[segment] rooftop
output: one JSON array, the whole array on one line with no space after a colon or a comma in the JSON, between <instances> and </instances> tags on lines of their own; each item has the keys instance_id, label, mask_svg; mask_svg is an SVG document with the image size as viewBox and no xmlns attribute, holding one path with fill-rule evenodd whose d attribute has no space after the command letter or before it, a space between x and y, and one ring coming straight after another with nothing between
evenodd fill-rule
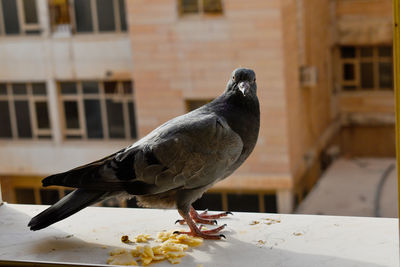
<instances>
[{"instance_id":1,"label":"rooftop","mask_svg":"<svg viewBox=\"0 0 400 267\"><path fill-rule=\"evenodd\" d=\"M219 241L205 241L201 246L189 250L179 266L196 266L200 264L206 266L285 266L399 266L398 219L307 215L297 215L254 213L236 213L232 216L218 220L220 224L226 223L228 226L223 233L228 239ZM115 248L134 248L129 244L121 243L121 235L128 235L133 237L139 234L149 234L154 237L162 230L186 229L186 226L174 225L175 220L179 218L177 211L173 210L110 208L90 207L69 218L41 231L32 232L26 226L31 217L46 208L46 206L9 204L5 203L0 207L0 265L10 265L10 261L21 261L49 263L56 263L98 266L105 265L110 251ZM152 266L171 266L169 262L163 261Z\"/></svg>"}]
</instances>

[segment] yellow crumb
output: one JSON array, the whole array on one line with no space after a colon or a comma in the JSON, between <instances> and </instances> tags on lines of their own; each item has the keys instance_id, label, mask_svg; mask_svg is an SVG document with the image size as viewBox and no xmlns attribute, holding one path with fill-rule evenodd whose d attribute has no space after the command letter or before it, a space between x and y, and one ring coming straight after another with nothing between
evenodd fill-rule
<instances>
[{"instance_id":1,"label":"yellow crumb","mask_svg":"<svg viewBox=\"0 0 400 267\"><path fill-rule=\"evenodd\" d=\"M143 243L148 242L149 239L152 239L150 235L148 234L141 234L135 237L135 241L138 243Z\"/></svg>"},{"instance_id":2,"label":"yellow crumb","mask_svg":"<svg viewBox=\"0 0 400 267\"><path fill-rule=\"evenodd\" d=\"M118 254L114 254L110 253L110 256L107 261L107 264L116 265L133 265L137 266L138 265L131 253L125 250L118 251Z\"/></svg>"},{"instance_id":3,"label":"yellow crumb","mask_svg":"<svg viewBox=\"0 0 400 267\"><path fill-rule=\"evenodd\" d=\"M157 241L161 243L161 244L153 246L147 245L144 246L138 245L133 249L129 250L118 248L110 252L110 256L107 262L108 264L125 265L137 265L136 260L141 261L141 265L145 266L157 261L167 260L172 264L177 264L181 262L181 258L186 255L185 251L190 247L195 247L201 245L203 242L203 238L195 237L185 234L174 234L173 231L164 231L157 234ZM146 242L153 237L147 234L140 234L135 239L136 243ZM121 241L125 243L131 242L127 236L122 236ZM198 265L198 267L202 267L202 265Z\"/></svg>"}]
</instances>

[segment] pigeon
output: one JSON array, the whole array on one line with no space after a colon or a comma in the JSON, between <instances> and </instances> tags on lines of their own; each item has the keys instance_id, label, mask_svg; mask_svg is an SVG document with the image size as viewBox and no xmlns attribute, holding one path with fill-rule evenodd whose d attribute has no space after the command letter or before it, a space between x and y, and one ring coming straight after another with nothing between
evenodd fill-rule
<instances>
[{"instance_id":1,"label":"pigeon","mask_svg":"<svg viewBox=\"0 0 400 267\"><path fill-rule=\"evenodd\" d=\"M206 211L200 214L192 207L192 203L198 199L216 183L232 174L248 157L255 147L258 137L260 122L260 114L255 72L251 69L239 68L233 71L223 94L199 108L170 120L160 126L133 144L107 157L62 173L51 175L42 180L43 187L55 185L75 188L75 190L61 199L56 203L31 219L28 225L32 231L39 230L70 216L86 207L109 198L135 198L140 206L155 208L176 208L183 219L178 221L189 226L190 232L178 232L209 239L220 239L225 236L219 233L226 225L210 230L202 230L195 223L217 224L213 219L226 216L229 212L209 216Z\"/></svg>"}]
</instances>

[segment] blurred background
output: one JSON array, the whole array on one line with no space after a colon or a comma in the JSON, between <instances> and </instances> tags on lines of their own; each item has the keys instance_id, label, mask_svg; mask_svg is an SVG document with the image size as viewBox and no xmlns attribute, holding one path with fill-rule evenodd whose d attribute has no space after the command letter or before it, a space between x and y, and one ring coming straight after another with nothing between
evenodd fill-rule
<instances>
[{"instance_id":1,"label":"blurred background","mask_svg":"<svg viewBox=\"0 0 400 267\"><path fill-rule=\"evenodd\" d=\"M193 205L199 209L264 212L397 217L397 183L395 165L394 98L392 60L392 0L386 0L61 0L0 0L0 178L3 200L11 203L52 204L72 190L67 188L41 188L42 178L101 158L131 144L165 121L199 107L222 93L233 69L240 67L253 68L257 74L258 92L261 108L261 128L257 146L248 161L229 178L214 187ZM99 205L108 206L137 207L135 200L123 201L112 199Z\"/></svg>"}]
</instances>

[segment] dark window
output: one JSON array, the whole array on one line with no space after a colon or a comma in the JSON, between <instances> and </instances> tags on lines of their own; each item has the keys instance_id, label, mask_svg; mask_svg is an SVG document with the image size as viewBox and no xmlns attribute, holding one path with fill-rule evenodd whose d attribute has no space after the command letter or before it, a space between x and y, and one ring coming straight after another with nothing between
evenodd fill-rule
<instances>
[{"instance_id":1,"label":"dark window","mask_svg":"<svg viewBox=\"0 0 400 267\"><path fill-rule=\"evenodd\" d=\"M98 84L97 82L82 82L82 87L84 95L85 94L97 94L99 93L99 89Z\"/></svg>"},{"instance_id":2,"label":"dark window","mask_svg":"<svg viewBox=\"0 0 400 267\"><path fill-rule=\"evenodd\" d=\"M103 138L110 139L133 139L137 137L135 110L135 106L133 100L133 93L132 82L128 81L121 82L113 81L102 82L90 81L84 81L82 82L64 82L60 83L61 100L64 106L64 113L66 130L65 131L65 136L70 139L76 139L80 138L89 139Z\"/></svg>"},{"instance_id":3,"label":"dark window","mask_svg":"<svg viewBox=\"0 0 400 267\"><path fill-rule=\"evenodd\" d=\"M222 4L221 0L203 0L203 4L204 12L207 13L222 13Z\"/></svg>"},{"instance_id":4,"label":"dark window","mask_svg":"<svg viewBox=\"0 0 400 267\"><path fill-rule=\"evenodd\" d=\"M49 115L48 110L47 102L43 101L38 101L36 102L35 103L36 114L37 124L39 129L49 129L50 127Z\"/></svg>"},{"instance_id":5,"label":"dark window","mask_svg":"<svg viewBox=\"0 0 400 267\"><path fill-rule=\"evenodd\" d=\"M346 80L353 80L355 79L355 75L354 64L347 63L343 65L343 79Z\"/></svg>"},{"instance_id":6,"label":"dark window","mask_svg":"<svg viewBox=\"0 0 400 267\"><path fill-rule=\"evenodd\" d=\"M390 91L393 87L393 67L391 62L380 62L379 65L379 87L382 89L390 89Z\"/></svg>"},{"instance_id":7,"label":"dark window","mask_svg":"<svg viewBox=\"0 0 400 267\"><path fill-rule=\"evenodd\" d=\"M20 27L18 17L17 1L15 0L2 0L2 5L3 15L5 30L6 34L19 34L20 32Z\"/></svg>"},{"instance_id":8,"label":"dark window","mask_svg":"<svg viewBox=\"0 0 400 267\"><path fill-rule=\"evenodd\" d=\"M31 138L32 136L32 131L29 107L29 105L28 101L24 100L15 100L14 104L15 108L15 111L17 126L18 137L23 138Z\"/></svg>"},{"instance_id":9,"label":"dark window","mask_svg":"<svg viewBox=\"0 0 400 267\"><path fill-rule=\"evenodd\" d=\"M87 137L90 138L103 138L103 129L101 115L101 111L100 102L99 100L85 99L84 102L85 112L85 116L87 131Z\"/></svg>"},{"instance_id":10,"label":"dark window","mask_svg":"<svg viewBox=\"0 0 400 267\"><path fill-rule=\"evenodd\" d=\"M276 195L274 194L265 194L264 197L264 202L265 212L270 213L277 213L277 206Z\"/></svg>"},{"instance_id":11,"label":"dark window","mask_svg":"<svg viewBox=\"0 0 400 267\"><path fill-rule=\"evenodd\" d=\"M37 135L38 139L51 139L52 136L50 135L38 135L38 137Z\"/></svg>"},{"instance_id":12,"label":"dark window","mask_svg":"<svg viewBox=\"0 0 400 267\"><path fill-rule=\"evenodd\" d=\"M50 21L52 28L53 31L57 31L59 29L58 26L63 25L67 25L71 23L70 11L69 6L68 0L59 0L55 1L50 1L49 7L50 17Z\"/></svg>"},{"instance_id":13,"label":"dark window","mask_svg":"<svg viewBox=\"0 0 400 267\"><path fill-rule=\"evenodd\" d=\"M19 204L36 204L35 201L34 190L30 188L16 188L15 190L16 202Z\"/></svg>"},{"instance_id":14,"label":"dark window","mask_svg":"<svg viewBox=\"0 0 400 267\"><path fill-rule=\"evenodd\" d=\"M118 0L120 16L121 31L127 31L126 15L125 10L125 1L123 0Z\"/></svg>"},{"instance_id":15,"label":"dark window","mask_svg":"<svg viewBox=\"0 0 400 267\"><path fill-rule=\"evenodd\" d=\"M78 129L80 128L79 119L77 102L75 101L64 101L64 110L65 114L66 128L69 129Z\"/></svg>"},{"instance_id":16,"label":"dark window","mask_svg":"<svg viewBox=\"0 0 400 267\"><path fill-rule=\"evenodd\" d=\"M223 10L222 5L222 1L220 0L180 0L179 5L180 10L181 14L202 13L215 14L222 13Z\"/></svg>"},{"instance_id":17,"label":"dark window","mask_svg":"<svg viewBox=\"0 0 400 267\"><path fill-rule=\"evenodd\" d=\"M92 17L91 5L91 1L89 0L76 0L74 1L75 5L76 28L77 32L92 32L93 30Z\"/></svg>"},{"instance_id":18,"label":"dark window","mask_svg":"<svg viewBox=\"0 0 400 267\"><path fill-rule=\"evenodd\" d=\"M115 28L114 8L113 1L109 0L98 0L96 1L97 5L97 11L99 30L100 32L111 31L115 31L116 26Z\"/></svg>"},{"instance_id":19,"label":"dark window","mask_svg":"<svg viewBox=\"0 0 400 267\"><path fill-rule=\"evenodd\" d=\"M205 100L186 100L187 111L191 111L196 109L212 101L212 99L207 99Z\"/></svg>"},{"instance_id":20,"label":"dark window","mask_svg":"<svg viewBox=\"0 0 400 267\"><path fill-rule=\"evenodd\" d=\"M344 58L355 58L356 54L356 50L355 47L351 46L343 46L345 47L341 47L341 57Z\"/></svg>"},{"instance_id":21,"label":"dark window","mask_svg":"<svg viewBox=\"0 0 400 267\"><path fill-rule=\"evenodd\" d=\"M390 57L391 59L392 55L392 47L390 46L382 46L378 48L378 53L379 57Z\"/></svg>"},{"instance_id":22,"label":"dark window","mask_svg":"<svg viewBox=\"0 0 400 267\"><path fill-rule=\"evenodd\" d=\"M136 139L137 137L136 121L135 112L135 106L133 102L128 102L129 121L130 125L130 135L132 139Z\"/></svg>"},{"instance_id":23,"label":"dark window","mask_svg":"<svg viewBox=\"0 0 400 267\"><path fill-rule=\"evenodd\" d=\"M60 198L59 196L59 192L57 190L45 189L40 189L41 204L46 205L52 205L56 203Z\"/></svg>"},{"instance_id":24,"label":"dark window","mask_svg":"<svg viewBox=\"0 0 400 267\"><path fill-rule=\"evenodd\" d=\"M25 18L25 23L30 24L34 24L38 23L37 11L36 6L36 0L23 0L23 7Z\"/></svg>"},{"instance_id":25,"label":"dark window","mask_svg":"<svg viewBox=\"0 0 400 267\"><path fill-rule=\"evenodd\" d=\"M197 210L203 210L207 209L216 211L220 211L223 210L222 203L222 195L219 193L206 193L199 199L193 203L193 207Z\"/></svg>"},{"instance_id":26,"label":"dark window","mask_svg":"<svg viewBox=\"0 0 400 267\"><path fill-rule=\"evenodd\" d=\"M72 82L61 82L60 85L61 90L61 94L77 94L77 90L76 83Z\"/></svg>"},{"instance_id":27,"label":"dark window","mask_svg":"<svg viewBox=\"0 0 400 267\"><path fill-rule=\"evenodd\" d=\"M257 194L229 194L227 195L228 201L228 210L232 211L251 212L259 212L259 198Z\"/></svg>"},{"instance_id":28,"label":"dark window","mask_svg":"<svg viewBox=\"0 0 400 267\"><path fill-rule=\"evenodd\" d=\"M123 87L123 90L124 94L132 94L133 92L132 86L132 82L124 82L122 83Z\"/></svg>"},{"instance_id":29,"label":"dark window","mask_svg":"<svg viewBox=\"0 0 400 267\"><path fill-rule=\"evenodd\" d=\"M371 62L367 62L369 63L360 63L360 67L361 87L364 89L370 89L374 88L374 80L373 63Z\"/></svg>"},{"instance_id":30,"label":"dark window","mask_svg":"<svg viewBox=\"0 0 400 267\"><path fill-rule=\"evenodd\" d=\"M116 94L117 92L117 83L115 82L104 82L104 89L106 94Z\"/></svg>"},{"instance_id":31,"label":"dark window","mask_svg":"<svg viewBox=\"0 0 400 267\"><path fill-rule=\"evenodd\" d=\"M0 126L1 124L0 131L0 138L11 138L12 136L11 124L10 117L9 106L9 102L7 101L0 101Z\"/></svg>"},{"instance_id":32,"label":"dark window","mask_svg":"<svg viewBox=\"0 0 400 267\"><path fill-rule=\"evenodd\" d=\"M392 46L344 46L340 48L340 56L342 68L341 67L342 74L341 72L342 89L346 91L367 90L393 90L393 85Z\"/></svg>"},{"instance_id":33,"label":"dark window","mask_svg":"<svg viewBox=\"0 0 400 267\"><path fill-rule=\"evenodd\" d=\"M125 132L123 116L123 108L122 103L116 102L112 100L106 100L107 119L108 119L109 134L110 138L125 138Z\"/></svg>"},{"instance_id":34,"label":"dark window","mask_svg":"<svg viewBox=\"0 0 400 267\"><path fill-rule=\"evenodd\" d=\"M27 89L26 84L20 83L15 83L13 84L12 85L12 91L14 95L26 95L27 93Z\"/></svg>"},{"instance_id":35,"label":"dark window","mask_svg":"<svg viewBox=\"0 0 400 267\"><path fill-rule=\"evenodd\" d=\"M360 50L361 57L372 57L373 55L373 48L371 47L361 47Z\"/></svg>"},{"instance_id":36,"label":"dark window","mask_svg":"<svg viewBox=\"0 0 400 267\"><path fill-rule=\"evenodd\" d=\"M181 9L181 13L198 13L199 11L198 0L182 0L180 1Z\"/></svg>"},{"instance_id":37,"label":"dark window","mask_svg":"<svg viewBox=\"0 0 400 267\"><path fill-rule=\"evenodd\" d=\"M67 139L82 139L82 135L78 135L68 134L66 136Z\"/></svg>"},{"instance_id":38,"label":"dark window","mask_svg":"<svg viewBox=\"0 0 400 267\"><path fill-rule=\"evenodd\" d=\"M45 83L32 83L32 94L35 95L45 95L47 94L46 87Z\"/></svg>"},{"instance_id":39,"label":"dark window","mask_svg":"<svg viewBox=\"0 0 400 267\"><path fill-rule=\"evenodd\" d=\"M0 95L7 95L7 89L6 84L4 84L0 83Z\"/></svg>"}]
</instances>

